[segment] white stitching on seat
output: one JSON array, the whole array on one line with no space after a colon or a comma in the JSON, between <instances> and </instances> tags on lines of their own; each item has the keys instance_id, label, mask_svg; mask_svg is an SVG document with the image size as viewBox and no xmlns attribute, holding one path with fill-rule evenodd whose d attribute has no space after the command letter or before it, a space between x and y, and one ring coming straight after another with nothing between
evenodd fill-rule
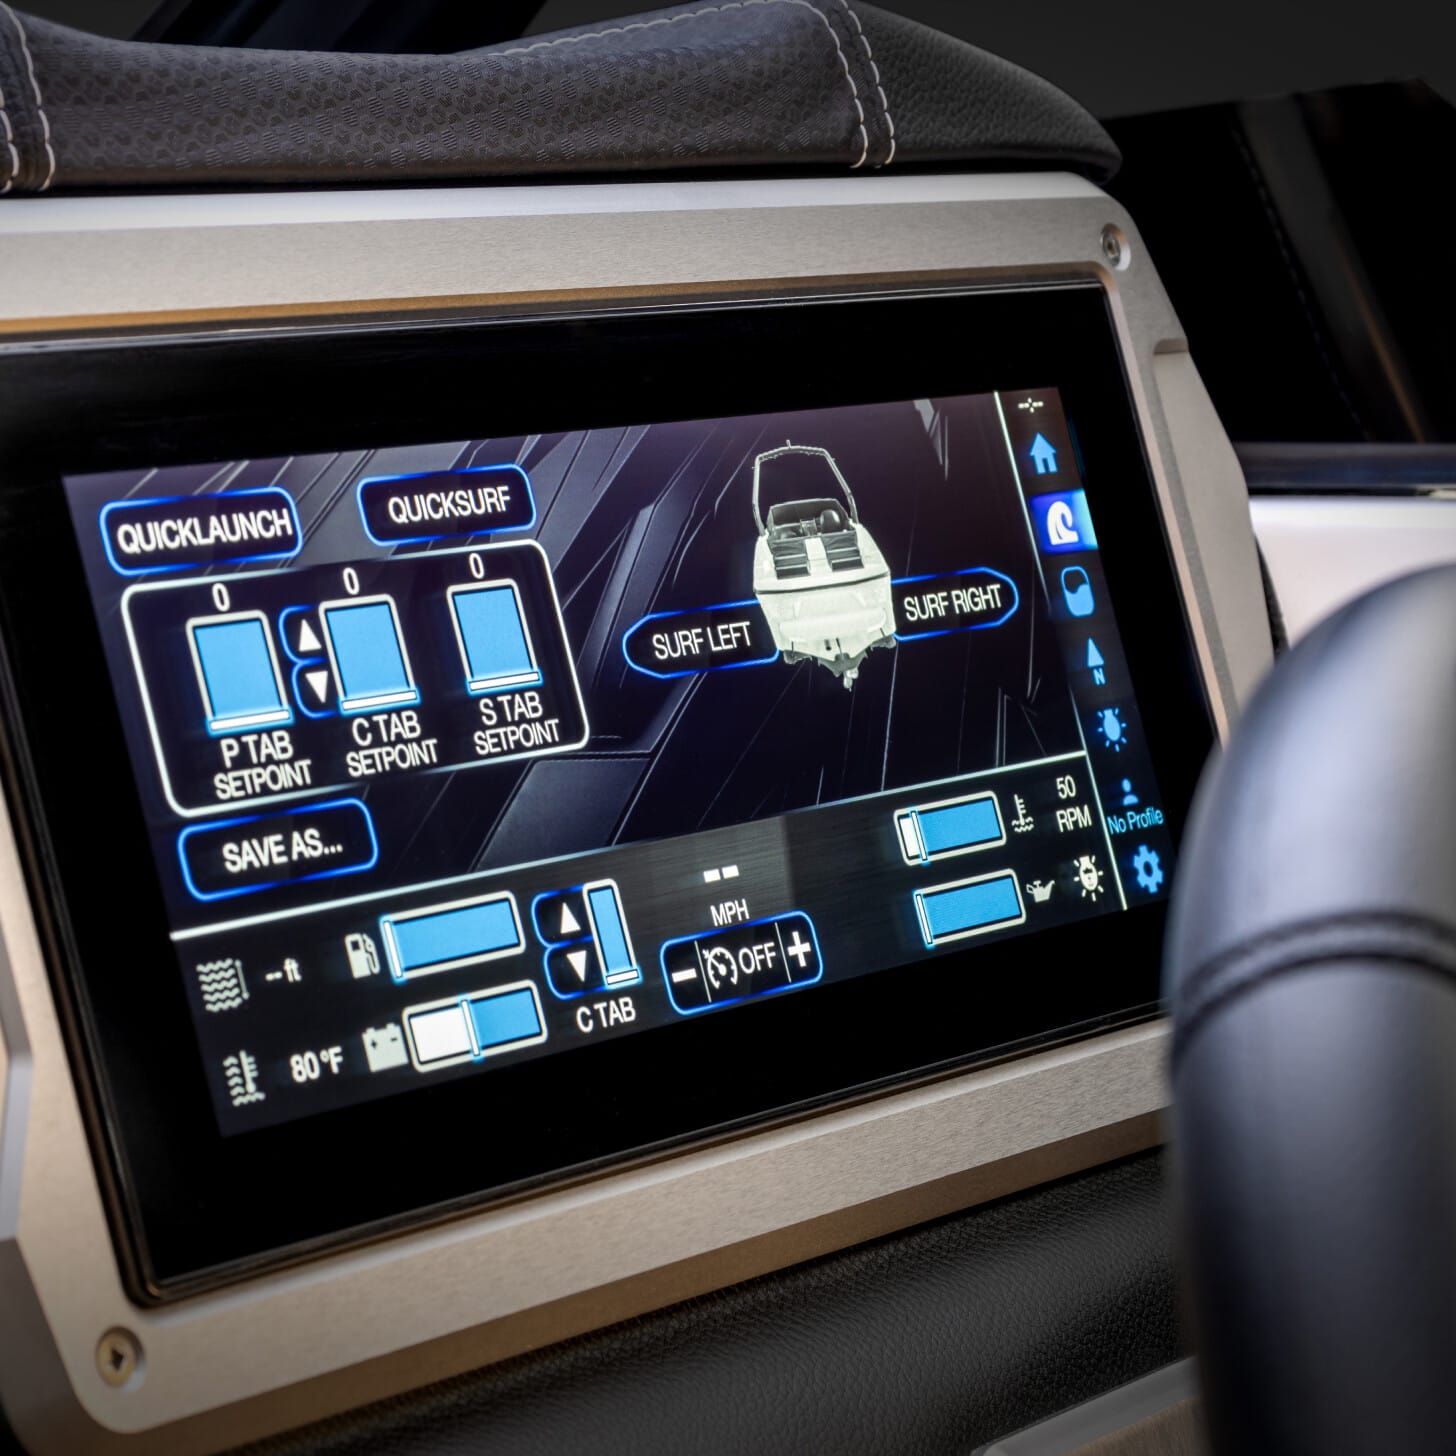
<instances>
[{"instance_id":1,"label":"white stitching on seat","mask_svg":"<svg viewBox=\"0 0 1456 1456\"><path fill-rule=\"evenodd\" d=\"M48 162L48 171L38 190L43 193L51 186L56 174L56 159L51 140L51 128L42 98L33 58L23 26L18 16L9 5L0 0L0 9L4 9L15 26L26 61L30 80L41 122L43 135L43 143Z\"/></svg>"},{"instance_id":2,"label":"white stitching on seat","mask_svg":"<svg viewBox=\"0 0 1456 1456\"><path fill-rule=\"evenodd\" d=\"M887 129L889 141L889 150L882 162L876 165L883 167L890 165L894 158L896 150L895 128L877 64L874 60L871 45L859 19L847 0L838 1L853 22L858 40L864 51L879 100Z\"/></svg>"},{"instance_id":3,"label":"white stitching on seat","mask_svg":"<svg viewBox=\"0 0 1456 1456\"><path fill-rule=\"evenodd\" d=\"M828 32L850 90L860 142L860 154L850 169L862 167L868 159L869 143L865 114L859 91L837 32L824 12L809 0L729 0L688 12L577 35L561 37L493 53L493 57L525 54L543 49L608 37L761 4L791 4L808 10L818 18ZM25 29L10 5L0 0L0 5L14 24L25 59L42 127L48 170L38 191L47 191L54 181L57 168L50 127ZM890 138L890 150L882 166L892 161L895 149L893 122L867 37L846 0L838 0L853 21L873 76ZM6 144L11 161L11 175L0 189L0 196L9 191L19 171L19 160L9 119L0 92L0 120L5 124Z\"/></svg>"},{"instance_id":4,"label":"white stitching on seat","mask_svg":"<svg viewBox=\"0 0 1456 1456\"><path fill-rule=\"evenodd\" d=\"M859 90L838 35L826 14L809 0L725 0L725 3L704 7L697 10L577 35L565 36L524 46L494 52L490 58L525 54L562 45L573 44L671 24L708 15L747 8L752 5L791 4L808 10L818 17L834 42L835 50L851 92L851 98L856 114L861 147L860 157L851 165L851 169L862 167L868 158L869 142Z\"/></svg>"},{"instance_id":5,"label":"white stitching on seat","mask_svg":"<svg viewBox=\"0 0 1456 1456\"><path fill-rule=\"evenodd\" d=\"M0 187L0 197L10 191L19 169L19 157L14 141L14 135L5 105L3 88L0 88L0 125L3 125L5 149L9 158L9 173Z\"/></svg>"}]
</instances>

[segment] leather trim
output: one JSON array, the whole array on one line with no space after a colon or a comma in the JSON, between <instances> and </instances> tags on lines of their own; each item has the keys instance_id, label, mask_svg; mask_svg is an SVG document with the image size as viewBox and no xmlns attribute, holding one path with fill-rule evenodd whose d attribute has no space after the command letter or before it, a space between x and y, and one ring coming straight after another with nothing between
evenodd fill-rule
<instances>
[{"instance_id":1,"label":"leather trim","mask_svg":"<svg viewBox=\"0 0 1456 1456\"><path fill-rule=\"evenodd\" d=\"M419 1456L429 1453L590 1453L595 1456L780 1451L965 1452L1171 1362L1182 1354L1160 1154L1143 1155L727 1290L249 1447L250 1456Z\"/></svg>"},{"instance_id":2,"label":"leather trim","mask_svg":"<svg viewBox=\"0 0 1456 1456\"><path fill-rule=\"evenodd\" d=\"M0 1L0 195L70 188L296 186L757 169L864 171L907 164L1073 169L1104 180L1120 160L1111 139L1083 108L1039 77L957 40L855 0L712 0L455 55L348 55L138 43L93 36L26 15Z\"/></svg>"},{"instance_id":3,"label":"leather trim","mask_svg":"<svg viewBox=\"0 0 1456 1456\"><path fill-rule=\"evenodd\" d=\"M1362 912L1335 916L1283 927L1233 947L1185 974L1177 989L1171 1058L1174 1068L1211 1017L1234 1001L1278 976L1345 963L1367 965L1382 963L1436 973L1456 990L1456 927L1435 919L1410 914Z\"/></svg>"}]
</instances>

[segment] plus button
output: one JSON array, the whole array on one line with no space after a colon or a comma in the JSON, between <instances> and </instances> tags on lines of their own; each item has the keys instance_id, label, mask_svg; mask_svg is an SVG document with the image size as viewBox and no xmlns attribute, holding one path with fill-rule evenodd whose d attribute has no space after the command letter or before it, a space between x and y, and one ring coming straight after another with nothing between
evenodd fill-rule
<instances>
[{"instance_id":1,"label":"plus button","mask_svg":"<svg viewBox=\"0 0 1456 1456\"><path fill-rule=\"evenodd\" d=\"M786 947L787 954L794 957L801 972L805 967L806 963L813 953L812 943L803 939L797 927L792 938Z\"/></svg>"}]
</instances>

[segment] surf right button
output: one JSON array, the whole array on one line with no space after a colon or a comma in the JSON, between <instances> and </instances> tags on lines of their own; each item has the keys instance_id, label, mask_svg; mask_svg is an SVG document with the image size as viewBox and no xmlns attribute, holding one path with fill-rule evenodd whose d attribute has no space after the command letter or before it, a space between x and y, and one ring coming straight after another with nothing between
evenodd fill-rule
<instances>
[{"instance_id":1,"label":"surf right button","mask_svg":"<svg viewBox=\"0 0 1456 1456\"><path fill-rule=\"evenodd\" d=\"M808 914L796 911L664 942L659 956L672 1009L685 1016L731 1004L753 997L796 988L819 981L823 973L823 962L814 926Z\"/></svg>"}]
</instances>

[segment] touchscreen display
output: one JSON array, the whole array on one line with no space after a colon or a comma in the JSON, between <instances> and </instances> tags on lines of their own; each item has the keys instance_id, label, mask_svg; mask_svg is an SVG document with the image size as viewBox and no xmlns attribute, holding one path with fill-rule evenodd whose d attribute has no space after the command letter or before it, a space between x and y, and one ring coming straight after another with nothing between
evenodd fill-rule
<instances>
[{"instance_id":1,"label":"touchscreen display","mask_svg":"<svg viewBox=\"0 0 1456 1456\"><path fill-rule=\"evenodd\" d=\"M702 1018L733 1018L750 1005L1125 909L1165 894L1173 848L1098 548L1108 479L1089 478L1054 386L1004 392L72 476L66 489L168 916L218 1123L225 1135L282 1122Z\"/></svg>"}]
</instances>

